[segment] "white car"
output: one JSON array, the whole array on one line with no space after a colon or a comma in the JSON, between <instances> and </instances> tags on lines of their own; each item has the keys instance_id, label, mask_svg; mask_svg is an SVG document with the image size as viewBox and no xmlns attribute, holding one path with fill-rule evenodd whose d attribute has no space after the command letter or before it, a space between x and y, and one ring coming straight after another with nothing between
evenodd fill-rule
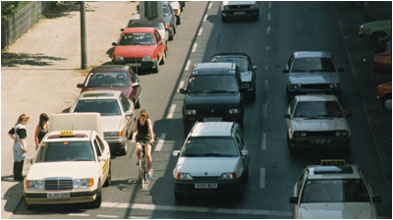
<instances>
[{"instance_id":1,"label":"white car","mask_svg":"<svg viewBox=\"0 0 393 220\"><path fill-rule=\"evenodd\" d=\"M51 204L89 203L92 207L96 208L100 207L102 198L102 185L111 185L111 158L109 146L103 138L100 116L96 113L80 113L76 114L65 113L51 115L50 119L49 132L43 139L35 156L32 160L32 164L24 181L24 197L28 207L32 205Z\"/></svg>"},{"instance_id":2,"label":"white car","mask_svg":"<svg viewBox=\"0 0 393 220\"><path fill-rule=\"evenodd\" d=\"M173 171L175 198L179 201L183 200L187 194L201 194L224 193L234 194L235 198L241 196L243 183L248 179L248 172L249 156L240 126L235 122L196 122L187 137L181 151L174 151L173 155L179 157L176 166Z\"/></svg>"},{"instance_id":3,"label":"white car","mask_svg":"<svg viewBox=\"0 0 393 220\"><path fill-rule=\"evenodd\" d=\"M181 6L179 1L168 1L168 3L169 3L176 14L176 24L179 25L181 24L181 12L182 14Z\"/></svg>"},{"instance_id":4,"label":"white car","mask_svg":"<svg viewBox=\"0 0 393 220\"><path fill-rule=\"evenodd\" d=\"M351 130L347 122L346 117L351 115L344 111L336 96L332 95L324 95L302 95L296 96L291 101L288 107L287 113L285 116L285 120L287 128L287 134L288 148L292 153L294 149L301 148L306 148L306 147L319 149L325 147L337 147L345 151L349 150L349 147L351 135Z\"/></svg>"},{"instance_id":5,"label":"white car","mask_svg":"<svg viewBox=\"0 0 393 220\"><path fill-rule=\"evenodd\" d=\"M126 155L128 150L128 138L130 137L134 120L134 105L132 101L124 96L121 91L113 90L94 90L90 91L86 91L81 93L79 97L71 107L69 112L96 112L101 114L102 124L105 139L110 146L112 153L120 152L120 155Z\"/></svg>"},{"instance_id":6,"label":"white car","mask_svg":"<svg viewBox=\"0 0 393 220\"><path fill-rule=\"evenodd\" d=\"M365 219L378 218L375 203L383 201L380 197L374 196L371 187L366 181L358 165L345 165L345 161L341 160L322 160L320 165L310 165L304 170L293 188L293 194L290 198L290 203L293 204L293 212L294 218L321 219Z\"/></svg>"},{"instance_id":7,"label":"white car","mask_svg":"<svg viewBox=\"0 0 393 220\"><path fill-rule=\"evenodd\" d=\"M226 22L230 19L241 18L250 18L256 21L259 19L259 2L257 1L223 1L221 5L221 16L222 22Z\"/></svg>"}]
</instances>

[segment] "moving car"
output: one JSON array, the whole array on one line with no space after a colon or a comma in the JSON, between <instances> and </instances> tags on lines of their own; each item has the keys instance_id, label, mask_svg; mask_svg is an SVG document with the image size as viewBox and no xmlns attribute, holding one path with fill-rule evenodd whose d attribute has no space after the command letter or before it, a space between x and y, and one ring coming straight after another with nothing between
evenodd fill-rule
<instances>
[{"instance_id":1,"label":"moving car","mask_svg":"<svg viewBox=\"0 0 393 220\"><path fill-rule=\"evenodd\" d=\"M168 2L162 1L163 16L164 20L164 21L169 32L169 40L173 40L176 33L176 27L177 21L176 14L172 7Z\"/></svg>"},{"instance_id":2,"label":"moving car","mask_svg":"<svg viewBox=\"0 0 393 220\"><path fill-rule=\"evenodd\" d=\"M128 28L122 32L120 37L117 43L111 43L115 47L112 58L112 62L116 64L124 64L128 65L132 67L143 69L152 69L156 74L159 70L159 64L164 64L166 57L166 45L163 39L156 28L146 27L142 27L138 28Z\"/></svg>"},{"instance_id":3,"label":"moving car","mask_svg":"<svg viewBox=\"0 0 393 220\"><path fill-rule=\"evenodd\" d=\"M299 51L293 53L288 61L286 69L283 70L286 80L286 90L289 100L295 96L295 95L313 93L326 93L333 94L340 98L341 94L341 78L339 72L343 72L345 69L337 69L330 52L318 51Z\"/></svg>"},{"instance_id":4,"label":"moving car","mask_svg":"<svg viewBox=\"0 0 393 220\"><path fill-rule=\"evenodd\" d=\"M290 199L290 203L293 204L293 212L294 218L323 219L373 219L378 217L375 203L383 201L380 197L374 196L371 187L366 181L358 165L345 165L345 161L341 160L322 160L320 165L310 165L305 168L293 189L293 193Z\"/></svg>"},{"instance_id":5,"label":"moving car","mask_svg":"<svg viewBox=\"0 0 393 220\"><path fill-rule=\"evenodd\" d=\"M181 88L180 93L185 94L185 97L183 107L183 122L185 131L188 131L196 121L235 121L242 125L244 112L243 109L242 96L240 88L240 71L236 64L232 63L200 63L195 65L189 78L187 88Z\"/></svg>"},{"instance_id":6,"label":"moving car","mask_svg":"<svg viewBox=\"0 0 393 220\"><path fill-rule=\"evenodd\" d=\"M385 82L387 83L383 83L377 86L377 99L381 100L382 104L383 107L386 112L391 112L392 110L392 82Z\"/></svg>"},{"instance_id":7,"label":"moving car","mask_svg":"<svg viewBox=\"0 0 393 220\"><path fill-rule=\"evenodd\" d=\"M230 19L237 18L250 18L256 21L259 19L259 5L257 1L223 1L221 7L221 16L222 22L226 22Z\"/></svg>"},{"instance_id":8,"label":"moving car","mask_svg":"<svg viewBox=\"0 0 393 220\"><path fill-rule=\"evenodd\" d=\"M318 149L329 147L334 147L344 151L350 150L349 149L351 134L351 130L345 118L351 114L344 112L341 105L338 100L334 95L300 95L294 97L290 103L285 118L287 129L287 134L288 148L292 153L295 149L309 147L309 148Z\"/></svg>"},{"instance_id":9,"label":"moving car","mask_svg":"<svg viewBox=\"0 0 393 220\"><path fill-rule=\"evenodd\" d=\"M79 97L71 107L69 112L96 112L101 114L102 126L104 133L104 138L109 144L112 153L119 153L121 155L126 155L128 150L128 138L130 137L134 120L134 104L119 91L109 90L98 90L96 91L86 91L81 93Z\"/></svg>"},{"instance_id":10,"label":"moving car","mask_svg":"<svg viewBox=\"0 0 393 220\"><path fill-rule=\"evenodd\" d=\"M197 122L188 135L181 150L172 152L174 156L178 156L178 160L173 172L175 198L179 201L183 200L187 195L194 194L206 194L227 193L233 196L240 197L242 192L242 186L248 177L248 170L249 158L241 128L236 122Z\"/></svg>"},{"instance_id":11,"label":"moving car","mask_svg":"<svg viewBox=\"0 0 393 220\"><path fill-rule=\"evenodd\" d=\"M181 19L182 7L179 1L168 1L168 2L171 6L174 12L175 12L176 18L176 24L179 25L181 24Z\"/></svg>"},{"instance_id":12,"label":"moving car","mask_svg":"<svg viewBox=\"0 0 393 220\"><path fill-rule=\"evenodd\" d=\"M376 47L379 39L387 35L391 36L392 22L391 18L387 20L381 20L364 23L365 24L360 25L359 30L359 34L361 37L365 37L369 39L373 46Z\"/></svg>"},{"instance_id":13,"label":"moving car","mask_svg":"<svg viewBox=\"0 0 393 220\"><path fill-rule=\"evenodd\" d=\"M245 94L244 98L253 101L255 101L256 85L256 74L255 70L257 69L257 66L253 65L250 58L247 54L243 53L217 53L212 56L211 61L212 62L232 62L237 64L240 70L241 74L241 87Z\"/></svg>"},{"instance_id":14,"label":"moving car","mask_svg":"<svg viewBox=\"0 0 393 220\"><path fill-rule=\"evenodd\" d=\"M77 87L82 89L81 92L93 90L119 90L127 97L134 102L135 108L140 108L140 95L142 88L140 85L139 75L134 72L130 66L124 65L103 65L96 67L92 68L85 79L83 83L77 85Z\"/></svg>"},{"instance_id":15,"label":"moving car","mask_svg":"<svg viewBox=\"0 0 393 220\"><path fill-rule=\"evenodd\" d=\"M49 132L43 139L32 161L32 165L29 170L23 184L25 201L30 208L30 205L51 204L89 203L93 208L99 208L102 200L102 186L111 184L111 157L108 144L103 138L100 115L96 113L82 113L78 114L68 113L63 114L54 114L50 116Z\"/></svg>"}]
</instances>

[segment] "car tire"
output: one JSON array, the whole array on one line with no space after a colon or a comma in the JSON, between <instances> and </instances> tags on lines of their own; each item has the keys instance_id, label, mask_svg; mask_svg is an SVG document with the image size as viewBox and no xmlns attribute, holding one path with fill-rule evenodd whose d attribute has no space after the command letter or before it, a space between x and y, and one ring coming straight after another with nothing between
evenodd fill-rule
<instances>
[{"instance_id":1,"label":"car tire","mask_svg":"<svg viewBox=\"0 0 393 220\"><path fill-rule=\"evenodd\" d=\"M110 162L109 169L109 173L107 178L104 184L105 188L106 187L111 185L111 164Z\"/></svg>"},{"instance_id":2,"label":"car tire","mask_svg":"<svg viewBox=\"0 0 393 220\"><path fill-rule=\"evenodd\" d=\"M227 19L223 16L221 16L222 23L228 22L227 21Z\"/></svg>"},{"instance_id":3,"label":"car tire","mask_svg":"<svg viewBox=\"0 0 393 220\"><path fill-rule=\"evenodd\" d=\"M377 32L373 33L370 37L370 41L374 49L375 48L378 46L378 41L380 38L385 36L386 34L383 32Z\"/></svg>"},{"instance_id":4,"label":"car tire","mask_svg":"<svg viewBox=\"0 0 393 220\"><path fill-rule=\"evenodd\" d=\"M142 98L138 98L138 100L135 104L135 108L138 109L139 109L141 105L140 104L141 100L140 99Z\"/></svg>"},{"instance_id":5,"label":"car tire","mask_svg":"<svg viewBox=\"0 0 393 220\"><path fill-rule=\"evenodd\" d=\"M102 200L102 189L100 181L99 180L98 185L96 199L92 202L89 204L91 208L100 208Z\"/></svg>"},{"instance_id":6,"label":"car tire","mask_svg":"<svg viewBox=\"0 0 393 220\"><path fill-rule=\"evenodd\" d=\"M127 155L128 149L128 140L127 140L123 148L120 150L119 155L122 156Z\"/></svg>"},{"instance_id":7,"label":"car tire","mask_svg":"<svg viewBox=\"0 0 393 220\"><path fill-rule=\"evenodd\" d=\"M181 18L179 17L178 16L176 24L179 25L181 24Z\"/></svg>"},{"instance_id":8,"label":"car tire","mask_svg":"<svg viewBox=\"0 0 393 220\"><path fill-rule=\"evenodd\" d=\"M392 111L392 98L391 94L386 96L385 96L382 102L383 108L386 112L391 113Z\"/></svg>"}]
</instances>

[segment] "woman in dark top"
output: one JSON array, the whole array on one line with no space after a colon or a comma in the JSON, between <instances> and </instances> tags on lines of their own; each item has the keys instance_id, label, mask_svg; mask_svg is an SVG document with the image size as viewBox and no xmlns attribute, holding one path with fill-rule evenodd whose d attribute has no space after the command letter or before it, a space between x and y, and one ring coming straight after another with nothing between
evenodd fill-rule
<instances>
[{"instance_id":1,"label":"woman in dark top","mask_svg":"<svg viewBox=\"0 0 393 220\"><path fill-rule=\"evenodd\" d=\"M150 170L152 161L151 152L151 147L154 143L154 136L151 119L149 119L147 109L146 111L145 109L140 112L140 116L138 120L134 123L133 128L133 133L131 142L134 143L136 142L136 147L137 165L139 165L139 161L140 153L142 149L142 145L144 147L147 160L148 178L149 179L151 179L151 175Z\"/></svg>"},{"instance_id":2,"label":"woman in dark top","mask_svg":"<svg viewBox=\"0 0 393 220\"><path fill-rule=\"evenodd\" d=\"M48 124L49 118L47 114L45 113L41 113L43 114L40 114L39 124L36 126L35 133L35 138L34 138L36 146L36 150L37 150L42 139L48 131Z\"/></svg>"},{"instance_id":3,"label":"woman in dark top","mask_svg":"<svg viewBox=\"0 0 393 220\"><path fill-rule=\"evenodd\" d=\"M23 165L27 150L26 144L25 140L27 136L26 128L25 125L27 124L30 117L25 114L21 114L23 115L20 115L16 124L8 133L10 137L14 140L13 151L14 161L14 165L13 170L14 180L21 181L23 180L22 171L23 173Z\"/></svg>"}]
</instances>

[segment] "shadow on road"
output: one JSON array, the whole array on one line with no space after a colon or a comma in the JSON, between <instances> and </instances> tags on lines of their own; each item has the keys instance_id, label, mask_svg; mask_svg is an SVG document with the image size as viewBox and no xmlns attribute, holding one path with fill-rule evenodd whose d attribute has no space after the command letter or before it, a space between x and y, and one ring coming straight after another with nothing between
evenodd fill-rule
<instances>
[{"instance_id":1,"label":"shadow on road","mask_svg":"<svg viewBox=\"0 0 393 220\"><path fill-rule=\"evenodd\" d=\"M49 19L55 19L59 17L71 16L70 15L70 13L73 12L79 12L80 10L80 4L79 2L71 1L69 2L65 1L60 2L62 3L57 3L59 4L55 7L51 9L46 13L45 12L45 17ZM86 12L95 12L95 10L89 8L88 5L89 4L86 4L85 9Z\"/></svg>"},{"instance_id":2,"label":"shadow on road","mask_svg":"<svg viewBox=\"0 0 393 220\"><path fill-rule=\"evenodd\" d=\"M23 53L10 53L6 52L1 54L1 63L2 67L15 67L19 65L41 66L47 66L52 65L54 64L50 61L66 60L66 58L55 57L51 56L46 56L40 53L35 54Z\"/></svg>"}]
</instances>

